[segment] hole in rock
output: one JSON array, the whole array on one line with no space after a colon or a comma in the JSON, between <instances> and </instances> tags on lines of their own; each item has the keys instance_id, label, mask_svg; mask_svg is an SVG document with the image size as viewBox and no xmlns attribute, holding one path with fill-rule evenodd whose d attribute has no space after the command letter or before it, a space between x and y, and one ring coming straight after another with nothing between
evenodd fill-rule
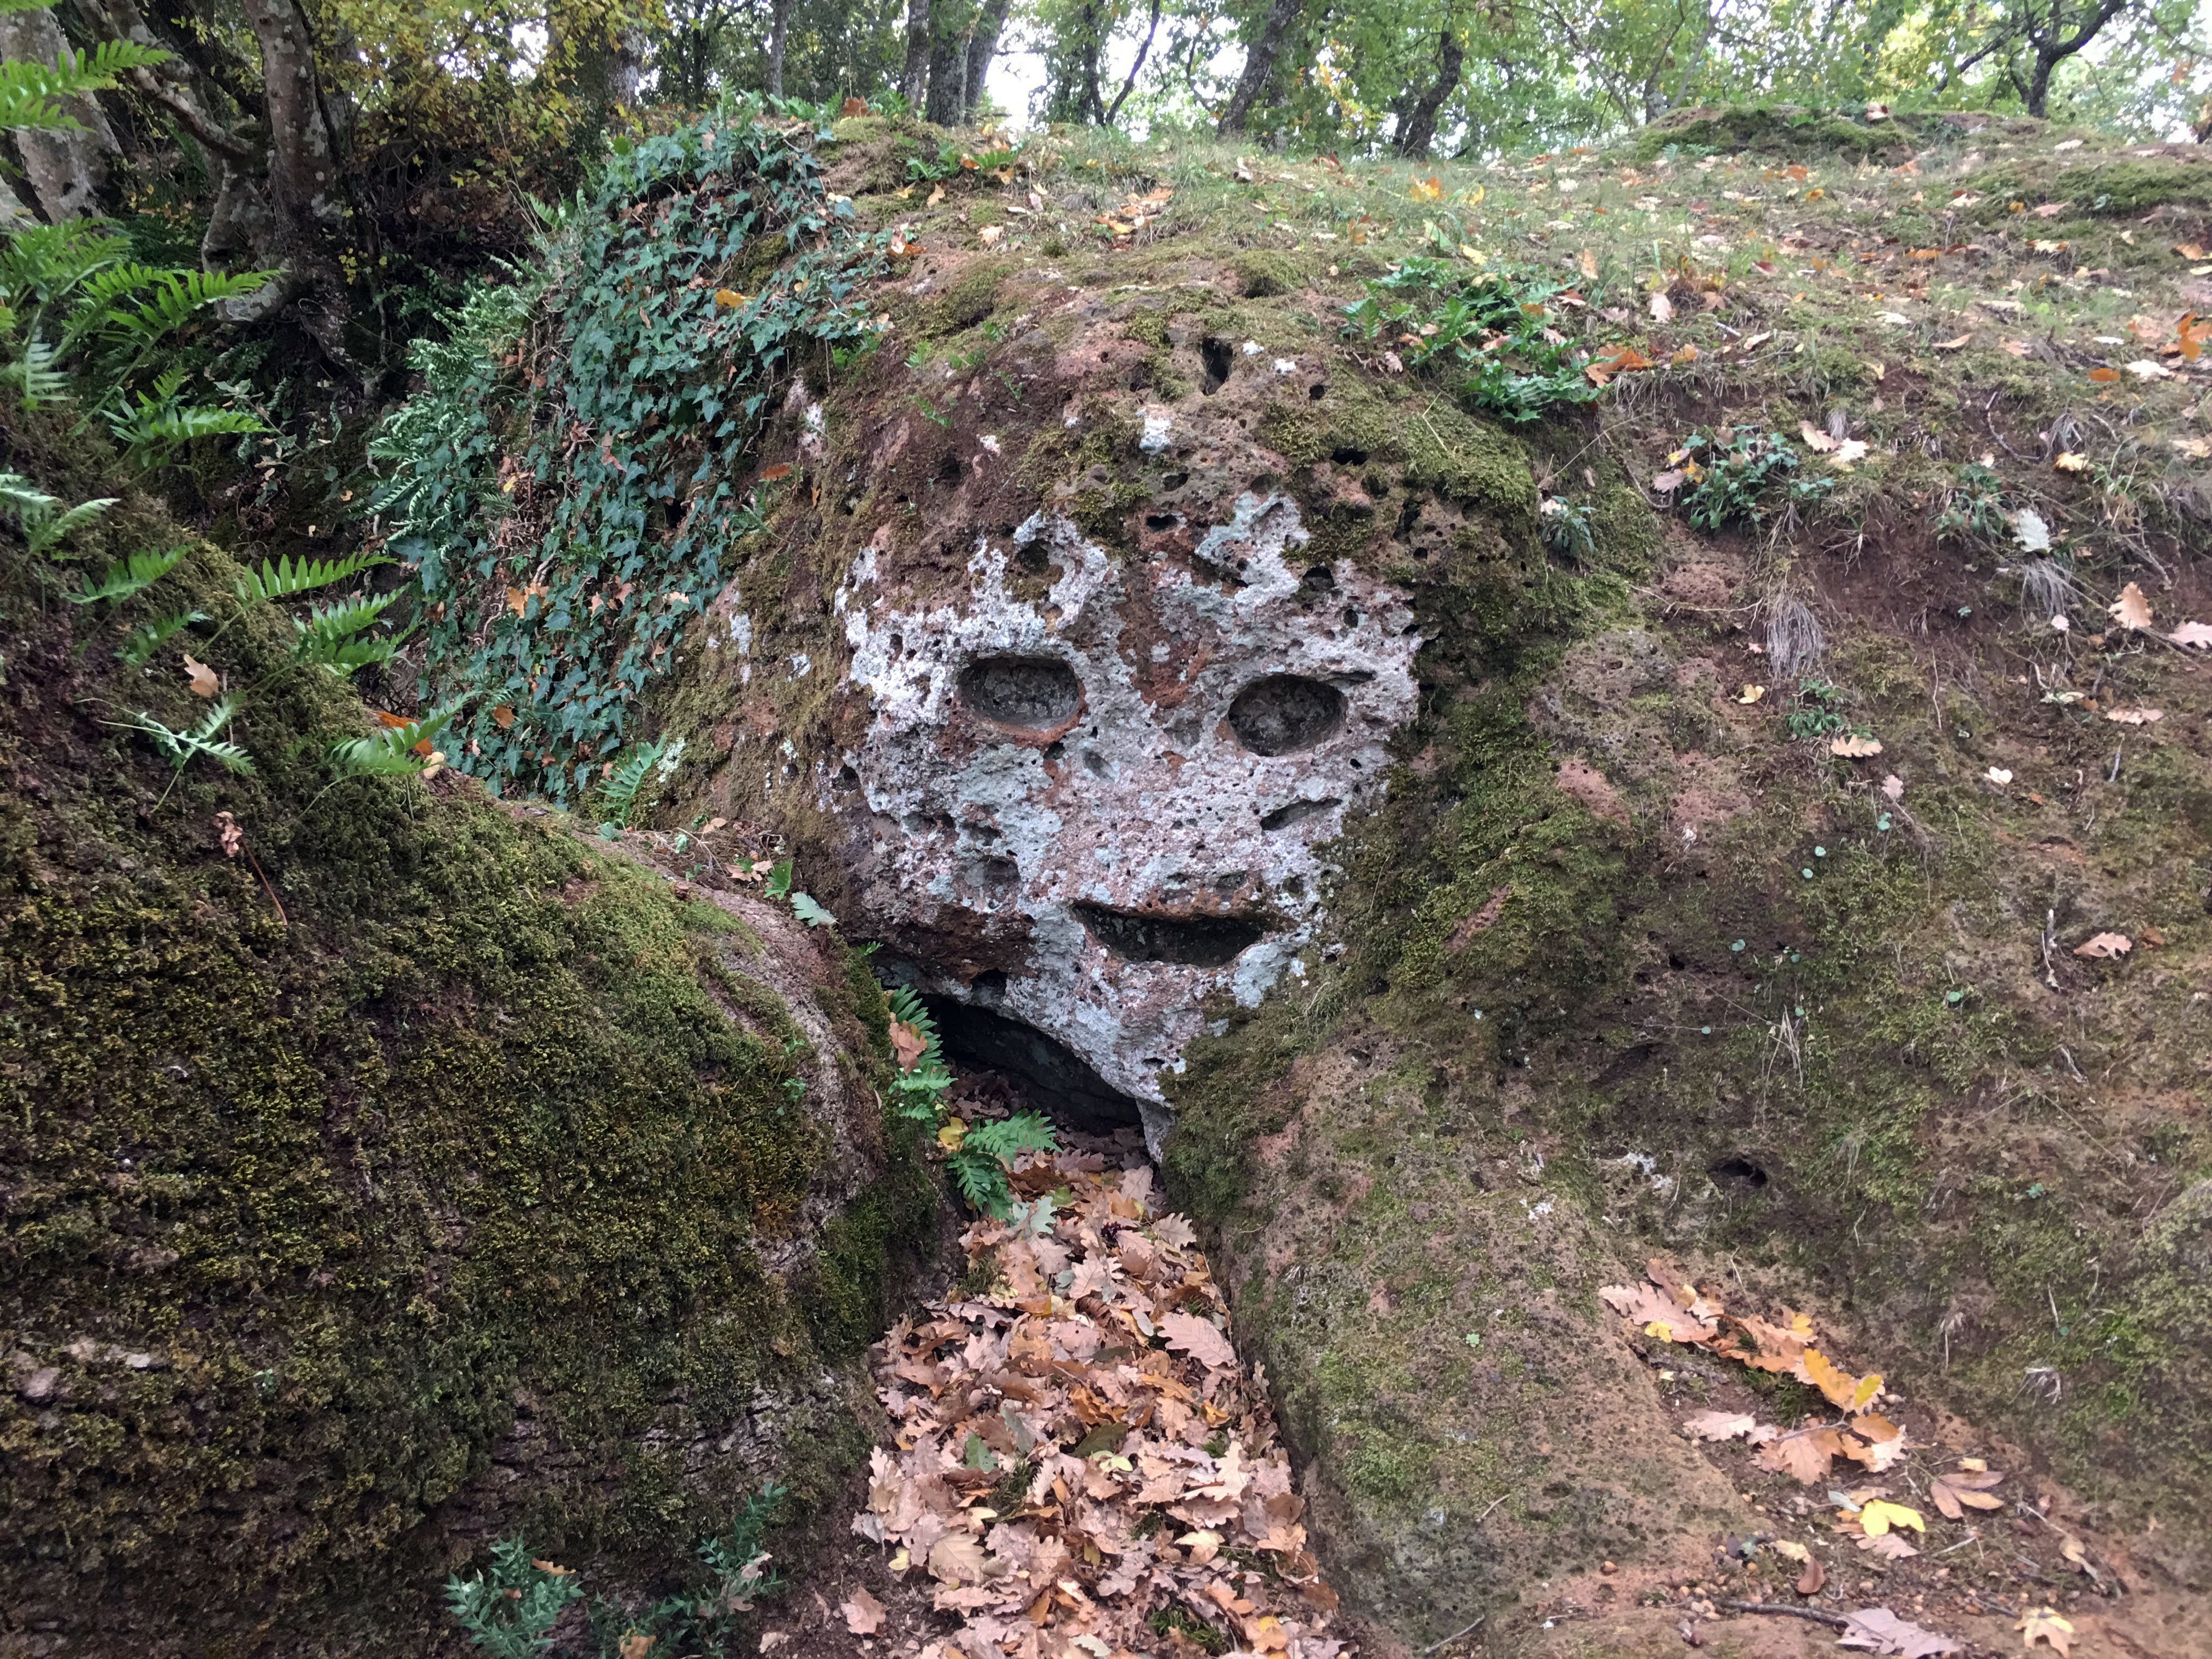
<instances>
[{"instance_id":1,"label":"hole in rock","mask_svg":"<svg viewBox=\"0 0 2212 1659\"><path fill-rule=\"evenodd\" d=\"M1116 1090L1072 1048L1025 1023L988 1008L945 997L926 997L923 1001L939 1026L941 1047L954 1062L999 1073L1035 1108L1054 1120L1085 1133L1106 1133L1141 1122L1136 1101ZM1000 974L998 989L1003 991L1004 975ZM975 988L980 990L985 975L979 975Z\"/></svg>"},{"instance_id":2,"label":"hole in rock","mask_svg":"<svg viewBox=\"0 0 2212 1659\"><path fill-rule=\"evenodd\" d=\"M1234 362L1234 348L1230 341L1209 337L1201 343L1200 351L1205 374L1203 391L1207 396L1217 392L1228 379Z\"/></svg>"},{"instance_id":3,"label":"hole in rock","mask_svg":"<svg viewBox=\"0 0 2212 1659\"><path fill-rule=\"evenodd\" d=\"M1332 572L1327 565L1316 564L1308 568L1304 574L1299 585L1300 600L1309 605L1316 605L1335 592L1335 584Z\"/></svg>"},{"instance_id":4,"label":"hole in rock","mask_svg":"<svg viewBox=\"0 0 2212 1659\"><path fill-rule=\"evenodd\" d=\"M1175 528L1179 521L1179 516L1172 514L1154 514L1146 515L1145 521L1147 529L1155 532L1164 532Z\"/></svg>"},{"instance_id":5,"label":"hole in rock","mask_svg":"<svg viewBox=\"0 0 2212 1659\"><path fill-rule=\"evenodd\" d=\"M1337 465L1353 466L1364 465L1368 459L1368 451L1351 447L1340 447L1332 450L1331 460Z\"/></svg>"},{"instance_id":6,"label":"hole in rock","mask_svg":"<svg viewBox=\"0 0 2212 1659\"><path fill-rule=\"evenodd\" d=\"M1165 474L1162 479L1163 489L1167 491L1172 491L1179 489L1188 482L1189 476L1187 472L1176 471Z\"/></svg>"},{"instance_id":7,"label":"hole in rock","mask_svg":"<svg viewBox=\"0 0 2212 1659\"><path fill-rule=\"evenodd\" d=\"M1261 756L1279 756L1309 748L1334 734L1343 724L1346 701L1334 686L1301 676L1279 674L1264 677L1246 687L1232 702L1227 716L1231 730L1245 748Z\"/></svg>"},{"instance_id":8,"label":"hole in rock","mask_svg":"<svg viewBox=\"0 0 2212 1659\"><path fill-rule=\"evenodd\" d=\"M1309 398L1313 401L1320 401L1325 397L1326 386L1322 383L1316 383L1309 387Z\"/></svg>"},{"instance_id":9,"label":"hole in rock","mask_svg":"<svg viewBox=\"0 0 2212 1659\"><path fill-rule=\"evenodd\" d=\"M1290 827L1308 818L1328 812L1340 804L1338 798L1293 800L1263 815L1260 821L1263 830L1273 831Z\"/></svg>"},{"instance_id":10,"label":"hole in rock","mask_svg":"<svg viewBox=\"0 0 2212 1659\"><path fill-rule=\"evenodd\" d=\"M1127 913L1080 902L1073 908L1091 933L1115 957L1129 961L1156 961L1208 968L1224 967L1262 937L1262 929L1250 921L1232 916L1208 915L1175 917Z\"/></svg>"},{"instance_id":11,"label":"hole in rock","mask_svg":"<svg viewBox=\"0 0 2212 1659\"><path fill-rule=\"evenodd\" d=\"M993 855L970 860L962 870L963 880L970 887L988 893L1003 893L1017 888L1019 884L1019 869L1014 859Z\"/></svg>"},{"instance_id":12,"label":"hole in rock","mask_svg":"<svg viewBox=\"0 0 2212 1659\"><path fill-rule=\"evenodd\" d=\"M997 724L1018 729L1045 730L1062 726L1075 717L1081 702L1081 684L1068 665L1055 659L1006 656L984 659L970 663L962 672L959 683L960 699L975 714Z\"/></svg>"},{"instance_id":13,"label":"hole in rock","mask_svg":"<svg viewBox=\"0 0 2212 1659\"><path fill-rule=\"evenodd\" d=\"M1721 1160L1710 1166L1709 1173L1717 1182L1738 1188L1761 1188L1767 1185L1770 1178L1766 1171L1757 1164L1741 1156Z\"/></svg>"}]
</instances>

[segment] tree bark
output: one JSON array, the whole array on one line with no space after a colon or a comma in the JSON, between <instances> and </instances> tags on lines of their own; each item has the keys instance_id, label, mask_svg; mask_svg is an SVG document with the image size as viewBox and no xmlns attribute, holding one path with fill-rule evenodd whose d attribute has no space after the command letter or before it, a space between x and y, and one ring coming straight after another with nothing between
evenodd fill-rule
<instances>
[{"instance_id":1,"label":"tree bark","mask_svg":"<svg viewBox=\"0 0 2212 1659\"><path fill-rule=\"evenodd\" d=\"M773 0L765 88L769 95L781 97L783 93L784 70L788 26L793 0Z\"/></svg>"},{"instance_id":2,"label":"tree bark","mask_svg":"<svg viewBox=\"0 0 2212 1659\"><path fill-rule=\"evenodd\" d=\"M927 120L951 128L961 125L964 115L965 58L968 39L963 33L949 33L933 41L928 60L928 81L925 112Z\"/></svg>"},{"instance_id":3,"label":"tree bark","mask_svg":"<svg viewBox=\"0 0 2212 1659\"><path fill-rule=\"evenodd\" d=\"M1104 111L1101 125L1109 127L1113 125L1123 105L1130 95L1149 55L1160 19L1162 0L1151 0L1150 15L1147 31L1121 89L1110 106Z\"/></svg>"},{"instance_id":4,"label":"tree bark","mask_svg":"<svg viewBox=\"0 0 2212 1659\"><path fill-rule=\"evenodd\" d=\"M80 125L76 130L44 131L21 130L13 135L33 191L47 222L58 222L98 211L109 174L108 160L121 150L108 121L94 99L82 96L63 100L64 110ZM34 9L0 15L0 58L53 66L68 43L50 9Z\"/></svg>"},{"instance_id":5,"label":"tree bark","mask_svg":"<svg viewBox=\"0 0 2212 1659\"><path fill-rule=\"evenodd\" d=\"M1465 47L1455 32L1448 27L1440 32L1437 53L1437 75L1432 83L1424 90L1406 118L1396 139L1400 155L1413 159L1426 159L1434 141L1438 112L1457 88L1464 64Z\"/></svg>"},{"instance_id":6,"label":"tree bark","mask_svg":"<svg viewBox=\"0 0 2212 1659\"><path fill-rule=\"evenodd\" d=\"M1010 9L1010 0L986 0L966 49L963 103L971 118L985 106L988 76L996 55L997 46Z\"/></svg>"},{"instance_id":7,"label":"tree bark","mask_svg":"<svg viewBox=\"0 0 2212 1659\"><path fill-rule=\"evenodd\" d=\"M270 196L280 222L279 234L305 252L340 222L336 160L318 88L313 45L296 0L242 0L242 9L260 46L270 146Z\"/></svg>"},{"instance_id":8,"label":"tree bark","mask_svg":"<svg viewBox=\"0 0 2212 1659\"><path fill-rule=\"evenodd\" d=\"M1259 35L1252 44L1237 85L1218 123L1217 131L1224 137L1243 133L1250 111L1271 81L1285 36L1302 9L1303 0L1272 0Z\"/></svg>"},{"instance_id":9,"label":"tree bark","mask_svg":"<svg viewBox=\"0 0 2212 1659\"><path fill-rule=\"evenodd\" d=\"M923 105L930 62L932 0L907 0L906 51L898 88L910 107L918 112Z\"/></svg>"}]
</instances>

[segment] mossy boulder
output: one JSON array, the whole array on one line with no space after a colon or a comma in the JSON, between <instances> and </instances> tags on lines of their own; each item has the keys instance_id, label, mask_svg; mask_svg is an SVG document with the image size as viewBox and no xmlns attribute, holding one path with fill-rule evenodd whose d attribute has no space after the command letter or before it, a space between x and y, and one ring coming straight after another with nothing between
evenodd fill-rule
<instances>
[{"instance_id":1,"label":"mossy boulder","mask_svg":"<svg viewBox=\"0 0 2212 1659\"><path fill-rule=\"evenodd\" d=\"M611 1589L658 1594L693 1571L692 1548L770 1479L816 1503L866 1443L857 1353L881 1325L890 1284L933 1237L936 1194L913 1148L886 1127L872 1088L887 1055L883 999L860 959L768 904L696 890L588 847L553 819L489 805L466 780L327 781L322 747L364 726L358 700L319 670L288 670L281 618L251 615L204 651L233 684L258 685L234 729L258 774L168 773L118 720L139 708L182 725L194 712L171 650L145 677L108 669L124 618L38 603L57 573L0 553L0 735L9 764L0 797L0 1529L9 1626L85 1653L426 1651L441 1645L438 1582L492 1538L519 1534ZM234 566L204 546L148 596L223 614ZM136 499L114 515L90 552L181 538ZM236 857L222 847L223 811L245 834Z\"/></svg>"}]
</instances>

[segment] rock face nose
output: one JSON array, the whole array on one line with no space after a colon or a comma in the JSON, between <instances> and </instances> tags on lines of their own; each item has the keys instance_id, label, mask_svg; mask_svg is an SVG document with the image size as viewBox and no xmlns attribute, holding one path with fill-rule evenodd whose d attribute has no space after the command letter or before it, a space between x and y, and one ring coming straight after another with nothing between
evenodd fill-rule
<instances>
[{"instance_id":1,"label":"rock face nose","mask_svg":"<svg viewBox=\"0 0 2212 1659\"><path fill-rule=\"evenodd\" d=\"M1346 562L1308 567L1298 507L1286 496L1246 493L1224 523L1188 529L1188 557L1115 558L1063 518L1033 515L1006 545L980 537L968 564L966 591L909 611L884 594L872 555L861 557L839 595L852 654L849 680L872 710L865 733L817 800L853 830L865 910L887 946L884 964L952 1009L977 1008L989 1018L952 1022L995 1054L1063 1051L1079 1070L1024 1061L1024 1074L1074 1078L1091 1109L1118 1099L1157 1141L1167 1121L1158 1079L1205 1023L1204 1001L1218 991L1254 1005L1315 935L1328 864L1316 850L1383 781L1389 733L1414 713L1413 616L1401 592ZM1018 1026L1039 1036L1049 1049L1007 1034Z\"/></svg>"}]
</instances>

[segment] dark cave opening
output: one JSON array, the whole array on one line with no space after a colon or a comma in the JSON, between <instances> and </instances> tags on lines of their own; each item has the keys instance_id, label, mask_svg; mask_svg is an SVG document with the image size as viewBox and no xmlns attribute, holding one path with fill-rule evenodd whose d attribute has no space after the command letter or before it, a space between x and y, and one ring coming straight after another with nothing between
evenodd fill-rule
<instances>
[{"instance_id":1,"label":"dark cave opening","mask_svg":"<svg viewBox=\"0 0 2212 1659\"><path fill-rule=\"evenodd\" d=\"M1020 1020L981 1006L939 995L922 999L938 1025L941 1047L952 1062L1000 1073L1030 1105L1053 1121L1083 1133L1103 1135L1141 1125L1137 1100L1114 1088L1076 1052L1056 1039Z\"/></svg>"}]
</instances>

